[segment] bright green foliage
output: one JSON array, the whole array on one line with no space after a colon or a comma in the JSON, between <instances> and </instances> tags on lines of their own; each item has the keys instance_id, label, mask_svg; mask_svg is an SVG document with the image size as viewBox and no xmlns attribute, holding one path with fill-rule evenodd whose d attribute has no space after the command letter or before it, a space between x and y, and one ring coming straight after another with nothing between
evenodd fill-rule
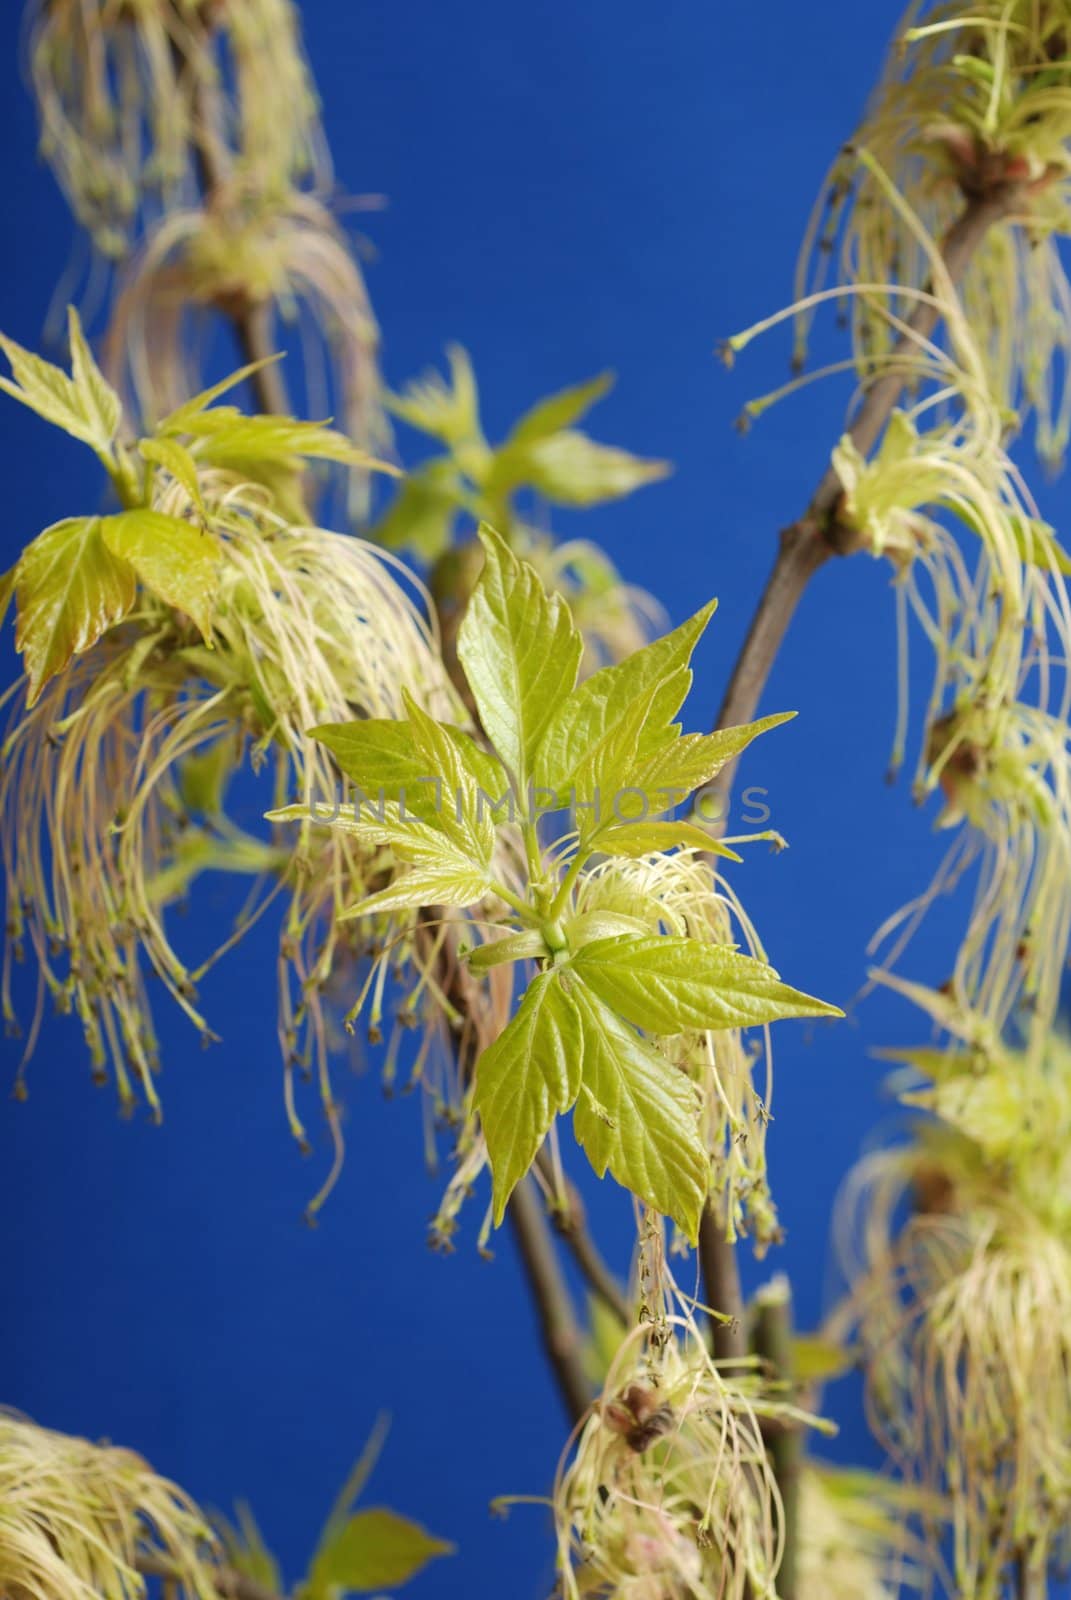
<instances>
[{"instance_id":1,"label":"bright green foliage","mask_svg":"<svg viewBox=\"0 0 1071 1600\"><path fill-rule=\"evenodd\" d=\"M688 662L714 605L663 639L578 685L580 643L566 605L546 593L536 573L487 526L480 530L486 560L460 631L459 653L492 755L455 727L438 723L409 701L406 719L314 729L363 792L352 812L340 812L334 825L389 850L408 871L354 908L353 915L439 906L472 907L475 927L492 915L505 937L480 944L470 958L474 975L513 962L535 962L536 971L514 1015L477 1061L471 1103L480 1120L493 1180L493 1212L496 1223L558 1116L574 1108L574 1131L599 1175L607 1172L695 1239L708 1192L711 1158L699 1130L699 1091L688 1071L666 1058L657 1037L738 1028L794 1016L837 1015L836 1009L787 987L764 962L703 940L655 933L639 918L605 911L577 915L577 895L590 871L609 854L658 859L666 848L714 853L718 845L695 824L659 818L783 716L709 735L685 735L674 720L692 682ZM546 810L574 812L574 825L549 846L540 828ZM460 438L467 413L460 401L435 411L436 425ZM292 804L274 817L308 820L308 807Z\"/></svg>"},{"instance_id":2,"label":"bright green foliage","mask_svg":"<svg viewBox=\"0 0 1071 1600\"><path fill-rule=\"evenodd\" d=\"M621 497L667 475L669 463L641 458L595 441L574 426L613 384L609 373L546 398L527 413L498 447L489 444L481 427L476 379L466 352L456 345L449 348L450 377L446 381L434 372L387 401L395 415L446 446L447 453L424 462L408 478L392 506L373 532L388 546L434 561L450 545L458 516L492 522L511 538L520 533L512 500L519 492L532 491L557 506L590 507Z\"/></svg>"},{"instance_id":3,"label":"bright green foliage","mask_svg":"<svg viewBox=\"0 0 1071 1600\"><path fill-rule=\"evenodd\" d=\"M70 375L1 335L0 346L11 365L12 379L0 379L0 388L92 449L104 465L126 510L112 517L71 517L44 531L25 551L7 581L12 582L18 610L16 642L25 659L31 706L46 682L133 610L139 582L160 601L193 620L208 645L219 587L222 552L219 538L206 528L202 477L214 473L265 487L288 512L300 507L300 476L306 460L325 460L395 472L356 449L346 437L323 425L281 417L247 416L234 407L213 403L260 366L255 363L185 403L161 423L156 436L139 442L135 452L117 442L122 410L119 398L100 372L72 307L68 323L73 368ZM201 524L153 507L154 475L159 469L179 483Z\"/></svg>"},{"instance_id":4,"label":"bright green foliage","mask_svg":"<svg viewBox=\"0 0 1071 1600\"><path fill-rule=\"evenodd\" d=\"M386 1508L371 1508L354 1514L318 1558L311 1575L308 1592L325 1600L347 1593L371 1593L400 1587L415 1577L435 1558L453 1553L455 1546L430 1534L420 1525Z\"/></svg>"}]
</instances>

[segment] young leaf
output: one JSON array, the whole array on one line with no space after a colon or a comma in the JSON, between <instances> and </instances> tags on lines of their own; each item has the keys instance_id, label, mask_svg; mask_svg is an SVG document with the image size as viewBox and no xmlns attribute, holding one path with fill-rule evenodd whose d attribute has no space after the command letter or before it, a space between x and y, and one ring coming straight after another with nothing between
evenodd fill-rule
<instances>
[{"instance_id":1,"label":"young leaf","mask_svg":"<svg viewBox=\"0 0 1071 1600\"><path fill-rule=\"evenodd\" d=\"M796 712L769 715L752 723L718 730L714 733L685 735L634 766L625 782L653 796L662 795L662 809L667 809L672 796L683 799L714 778L727 763L743 751L759 735L794 718Z\"/></svg>"},{"instance_id":2,"label":"young leaf","mask_svg":"<svg viewBox=\"0 0 1071 1600\"><path fill-rule=\"evenodd\" d=\"M536 403L516 424L506 442L507 449L512 445L532 443L554 434L580 420L612 387L615 380L613 372L604 372L589 380L566 388Z\"/></svg>"},{"instance_id":3,"label":"young leaf","mask_svg":"<svg viewBox=\"0 0 1071 1600\"><path fill-rule=\"evenodd\" d=\"M487 877L462 860L439 867L427 867L404 875L382 890L374 892L356 905L338 914L337 922L350 921L373 914L436 906L467 907L477 903L487 894L489 886Z\"/></svg>"},{"instance_id":4,"label":"young leaf","mask_svg":"<svg viewBox=\"0 0 1071 1600\"><path fill-rule=\"evenodd\" d=\"M441 775L430 771L428 761L415 742L409 720L364 719L342 724L323 724L311 730L312 736L329 748L342 772L372 798L382 792L386 799L398 801L404 792L407 809L419 811L422 792L427 800L428 780ZM461 763L475 784L497 800L508 782L500 763L462 730L449 724L439 724L442 733L450 742L455 759Z\"/></svg>"},{"instance_id":5,"label":"young leaf","mask_svg":"<svg viewBox=\"0 0 1071 1600\"><path fill-rule=\"evenodd\" d=\"M650 728L642 732L636 754L652 753L665 739L692 683L688 662L718 604L713 599L683 625L617 663L597 671L558 704L549 720L534 763L534 782L562 793L574 784L578 767L593 745L621 723L638 697L657 685L658 692L651 701Z\"/></svg>"},{"instance_id":6,"label":"young leaf","mask_svg":"<svg viewBox=\"0 0 1071 1600\"><path fill-rule=\"evenodd\" d=\"M221 551L216 537L184 520L150 509L139 509L108 517L101 522L102 537L112 554L129 562L147 588L165 603L191 617L207 643L211 644L211 620L219 588Z\"/></svg>"},{"instance_id":7,"label":"young leaf","mask_svg":"<svg viewBox=\"0 0 1071 1600\"><path fill-rule=\"evenodd\" d=\"M478 783L469 765L463 739L436 722L403 689L403 698L417 755L428 773L434 775L436 791L435 825L444 836L455 843L459 850L480 868L489 869L495 848L495 826L487 806L480 803Z\"/></svg>"},{"instance_id":8,"label":"young leaf","mask_svg":"<svg viewBox=\"0 0 1071 1600\"><path fill-rule=\"evenodd\" d=\"M215 401L266 367L282 359L282 353L277 353L247 364L233 372L222 380L187 400L158 424L157 433L172 435L188 432L190 423L202 413L214 405Z\"/></svg>"},{"instance_id":9,"label":"young leaf","mask_svg":"<svg viewBox=\"0 0 1071 1600\"><path fill-rule=\"evenodd\" d=\"M564 429L547 436L507 445L495 457L492 482L498 492L526 483L555 505L583 508L626 496L642 486L667 476L672 469L667 461L642 459L618 448L599 444L578 430Z\"/></svg>"},{"instance_id":10,"label":"young leaf","mask_svg":"<svg viewBox=\"0 0 1071 1600\"><path fill-rule=\"evenodd\" d=\"M606 855L635 858L680 847L698 849L739 863L741 857L704 830L684 819L660 821L641 821L613 826L601 833L599 839L599 850Z\"/></svg>"},{"instance_id":11,"label":"young leaf","mask_svg":"<svg viewBox=\"0 0 1071 1600\"><path fill-rule=\"evenodd\" d=\"M583 645L563 598L548 596L536 571L527 563L517 559L494 530L484 523L479 530L486 559L459 631L458 652L487 735L522 790L526 788L532 759L558 702L574 688Z\"/></svg>"},{"instance_id":12,"label":"young leaf","mask_svg":"<svg viewBox=\"0 0 1071 1600\"><path fill-rule=\"evenodd\" d=\"M694 1244L707 1195L710 1162L697 1129L698 1099L690 1081L609 1009L583 982L573 984L572 997L583 1028L583 1083L573 1114L574 1133L600 1178L609 1169L616 1180L653 1208L672 1218Z\"/></svg>"},{"instance_id":13,"label":"young leaf","mask_svg":"<svg viewBox=\"0 0 1071 1600\"><path fill-rule=\"evenodd\" d=\"M28 704L33 706L46 682L67 665L73 655L88 650L107 629L122 619L135 603L136 579L132 566L111 554L101 535L101 518L69 518L46 529L24 551L14 574L17 605L16 648L22 653L29 681Z\"/></svg>"},{"instance_id":14,"label":"young leaf","mask_svg":"<svg viewBox=\"0 0 1071 1600\"><path fill-rule=\"evenodd\" d=\"M764 963L736 951L691 939L653 935L643 938L610 938L587 943L572 959L570 967L600 1000L633 1024L655 1034L673 1034L695 1029L708 1030L739 1028L791 1017L844 1015L839 1009L782 984L776 972Z\"/></svg>"},{"instance_id":15,"label":"young leaf","mask_svg":"<svg viewBox=\"0 0 1071 1600\"><path fill-rule=\"evenodd\" d=\"M463 499L463 490L456 467L447 459L425 464L405 479L396 497L370 535L378 543L390 549L410 551L429 563L435 560L450 546L455 518Z\"/></svg>"},{"instance_id":16,"label":"young leaf","mask_svg":"<svg viewBox=\"0 0 1071 1600\"><path fill-rule=\"evenodd\" d=\"M265 466L299 472L305 460L316 459L376 470L395 477L401 475L397 467L373 457L353 444L347 436L323 424L282 417L257 415L247 416L231 407L219 407L190 416L182 430L197 440L196 453L198 461L237 472L255 473Z\"/></svg>"},{"instance_id":17,"label":"young leaf","mask_svg":"<svg viewBox=\"0 0 1071 1600\"><path fill-rule=\"evenodd\" d=\"M72 363L72 376L82 414L91 433L90 443L101 453L108 452L118 432L122 413L120 397L105 379L85 338L78 313L74 306L68 306L68 329Z\"/></svg>"},{"instance_id":18,"label":"young leaf","mask_svg":"<svg viewBox=\"0 0 1071 1600\"><path fill-rule=\"evenodd\" d=\"M175 439L161 437L144 439L139 442L139 452L145 461L160 466L184 488L192 503L203 516L205 509L195 459L187 448Z\"/></svg>"},{"instance_id":19,"label":"young leaf","mask_svg":"<svg viewBox=\"0 0 1071 1600\"><path fill-rule=\"evenodd\" d=\"M319 1550L307 1586L313 1595L324 1600L349 1592L367 1593L400 1587L418 1574L433 1559L454 1553L456 1546L431 1534L420 1525L386 1508L370 1508L353 1513Z\"/></svg>"},{"instance_id":20,"label":"young leaf","mask_svg":"<svg viewBox=\"0 0 1071 1600\"><path fill-rule=\"evenodd\" d=\"M480 1117L492 1172L495 1226L501 1223L511 1191L529 1169L555 1117L571 1107L580 1089L582 1041L579 1017L573 1000L565 993L556 971L540 974L528 988L513 1019L476 1063L474 1105Z\"/></svg>"},{"instance_id":21,"label":"young leaf","mask_svg":"<svg viewBox=\"0 0 1071 1600\"><path fill-rule=\"evenodd\" d=\"M434 370L407 385L403 393L387 395L385 402L390 411L416 429L438 439L452 448L474 444L484 444L479 417L477 385L469 356L461 345L453 344L447 347L447 356L451 371L449 383Z\"/></svg>"},{"instance_id":22,"label":"young leaf","mask_svg":"<svg viewBox=\"0 0 1071 1600\"><path fill-rule=\"evenodd\" d=\"M479 945L469 951L466 959L471 970L478 975L482 975L496 966L548 956L549 951L541 933L534 929L527 929Z\"/></svg>"},{"instance_id":23,"label":"young leaf","mask_svg":"<svg viewBox=\"0 0 1071 1600\"><path fill-rule=\"evenodd\" d=\"M115 430L107 426L111 409L103 392L99 392L79 356L81 385L57 367L0 334L0 346L11 367L12 379L0 378L0 389L100 454L109 454Z\"/></svg>"}]
</instances>

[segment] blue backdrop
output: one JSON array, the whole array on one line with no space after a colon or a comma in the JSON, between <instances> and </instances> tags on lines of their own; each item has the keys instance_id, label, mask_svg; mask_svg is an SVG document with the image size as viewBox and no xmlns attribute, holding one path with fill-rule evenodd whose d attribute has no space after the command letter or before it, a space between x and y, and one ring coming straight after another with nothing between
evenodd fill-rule
<instances>
[{"instance_id":1,"label":"blue backdrop","mask_svg":"<svg viewBox=\"0 0 1071 1600\"><path fill-rule=\"evenodd\" d=\"M628 578L655 590L676 623L713 593L722 603L699 659L692 725L708 724L783 526L802 508L836 438L846 395L831 385L777 411L743 439L730 426L743 401L785 377L787 345L775 336L727 374L712 357L716 339L786 301L801 228L828 161L854 125L897 16L895 0L741 6L601 0L570 6L305 0L307 39L340 181L351 192L384 192L390 208L364 223L378 253L368 278L385 333L387 376L397 384L458 339L473 353L492 437L536 396L610 366L620 383L592 421L598 436L678 464L673 478L621 505L559 525L604 541ZM207 986L206 1008L226 1044L203 1054L181 1024L163 1014L165 1125L119 1122L112 1095L91 1089L75 1024L49 1021L24 1106L0 1105L0 1398L48 1425L130 1443L212 1506L247 1497L295 1577L327 1505L380 1407L395 1419L373 1492L459 1542L460 1555L429 1573L416 1594L537 1597L551 1587L547 1518L536 1509L490 1519L492 1495L546 1490L565 1433L505 1232L489 1264L472 1248L476 1209L452 1258L429 1254L424 1235L441 1183L424 1172L417 1103L382 1101L373 1073L346 1079L349 1154L342 1180L315 1232L300 1217L321 1169L299 1159L285 1127L269 984L271 932L264 929ZM864 944L879 920L923 883L937 856L931 818L882 781L892 736L894 633L887 573L862 560L828 566L807 596L770 686L764 709L799 708L801 716L748 757L746 780L761 787L792 848L778 859L751 851L736 880L777 966L797 984L848 1006L865 972ZM837 1181L888 1108L871 1048L920 1036L898 1001L874 996L835 1029L779 1028L771 1164L789 1240L774 1262L792 1272L802 1322L818 1318L828 1289L828 1227ZM35 120L16 68L18 6L4 6L0 119L8 178L2 328L33 346L71 240L71 223L49 175L35 164ZM89 460L13 404L3 409L4 567L32 534L99 493ZM920 935L908 970L938 983L946 975L956 918L947 908ZM874 1460L851 1388L829 1396L844 1429L830 1454ZM631 1233L626 1205L608 1189L591 1200L624 1268ZM219 911L211 888L190 910L191 946ZM1057 484L1048 508L1058 526L1068 492Z\"/></svg>"}]
</instances>

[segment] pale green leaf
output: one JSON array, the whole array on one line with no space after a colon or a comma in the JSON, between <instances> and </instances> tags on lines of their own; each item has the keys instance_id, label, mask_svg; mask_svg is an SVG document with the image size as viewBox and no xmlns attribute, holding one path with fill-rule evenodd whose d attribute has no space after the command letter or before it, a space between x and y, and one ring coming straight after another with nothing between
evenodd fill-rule
<instances>
[{"instance_id":1,"label":"pale green leaf","mask_svg":"<svg viewBox=\"0 0 1071 1600\"><path fill-rule=\"evenodd\" d=\"M796 712L769 715L749 724L726 728L707 735L693 734L683 736L633 767L627 782L650 795L661 797L661 809L667 809L710 781L760 735L792 719Z\"/></svg>"},{"instance_id":2,"label":"pale green leaf","mask_svg":"<svg viewBox=\"0 0 1071 1600\"><path fill-rule=\"evenodd\" d=\"M99 452L106 453L114 441L118 431L122 414L120 397L104 377L85 338L78 313L74 306L68 306L68 329L72 363L72 376L82 413L92 436L90 441Z\"/></svg>"},{"instance_id":3,"label":"pale green leaf","mask_svg":"<svg viewBox=\"0 0 1071 1600\"><path fill-rule=\"evenodd\" d=\"M621 717L609 726L589 749L577 767L568 799L575 812L576 827L580 842L586 849L594 846L600 833L634 817L637 804L655 811L668 809L669 802L660 795L638 790L636 784L636 753L645 733L652 726L652 716L665 686L655 681L626 707ZM676 730L664 730L662 737L674 743L679 742Z\"/></svg>"},{"instance_id":4,"label":"pale green leaf","mask_svg":"<svg viewBox=\"0 0 1071 1600\"><path fill-rule=\"evenodd\" d=\"M375 892L356 905L340 913L336 919L341 922L355 920L368 915L435 906L468 907L479 902L488 892L488 878L467 863L429 867L404 874L382 890Z\"/></svg>"},{"instance_id":5,"label":"pale green leaf","mask_svg":"<svg viewBox=\"0 0 1071 1600\"><path fill-rule=\"evenodd\" d=\"M582 1046L580 1020L573 1000L564 992L556 971L538 975L526 992L514 1018L476 1063L475 1103L484 1132L492 1174L495 1225L501 1223L511 1191L529 1169L555 1117L572 1106L580 1087Z\"/></svg>"},{"instance_id":6,"label":"pale green leaf","mask_svg":"<svg viewBox=\"0 0 1071 1600\"><path fill-rule=\"evenodd\" d=\"M392 413L416 429L445 443L455 450L464 445L484 444L479 418L477 385L469 356L461 345L453 344L446 349L451 375L448 382L433 370L408 384L400 394L387 394L385 404Z\"/></svg>"},{"instance_id":7,"label":"pale green leaf","mask_svg":"<svg viewBox=\"0 0 1071 1600\"><path fill-rule=\"evenodd\" d=\"M777 973L763 962L730 949L687 938L650 935L644 938L610 938L586 944L572 959L570 967L600 999L633 1024L653 1034L673 1034L693 1030L735 1029L792 1017L844 1015L839 1009L782 984Z\"/></svg>"},{"instance_id":8,"label":"pale green leaf","mask_svg":"<svg viewBox=\"0 0 1071 1600\"><path fill-rule=\"evenodd\" d=\"M574 1133L600 1178L609 1169L616 1180L650 1206L673 1219L694 1244L708 1190L709 1160L698 1130L698 1095L688 1078L616 1016L583 982L573 984L572 999L582 1022L583 1083L573 1114Z\"/></svg>"},{"instance_id":9,"label":"pale green leaf","mask_svg":"<svg viewBox=\"0 0 1071 1600\"><path fill-rule=\"evenodd\" d=\"M479 945L468 952L466 959L471 970L479 976L497 966L549 956L550 952L540 932L534 929L527 929Z\"/></svg>"},{"instance_id":10,"label":"pale green leaf","mask_svg":"<svg viewBox=\"0 0 1071 1600\"><path fill-rule=\"evenodd\" d=\"M495 825L488 806L481 799L480 785L474 773L467 745L475 747L466 737L436 722L403 689L403 697L418 759L436 780L435 826L480 868L489 869L494 852L496 839Z\"/></svg>"},{"instance_id":11,"label":"pale green leaf","mask_svg":"<svg viewBox=\"0 0 1071 1600\"><path fill-rule=\"evenodd\" d=\"M16 647L22 654L29 681L28 704L33 705L45 683L67 665L73 655L86 651L131 609L136 595L136 578L132 566L112 555L101 536L101 518L69 518L46 529L25 549L14 573L17 608Z\"/></svg>"},{"instance_id":12,"label":"pale green leaf","mask_svg":"<svg viewBox=\"0 0 1071 1600\"><path fill-rule=\"evenodd\" d=\"M158 433L173 435L189 431L189 425L198 415L214 405L215 401L260 371L282 359L280 352L245 365L230 374L222 380L187 400L160 422L157 429Z\"/></svg>"},{"instance_id":13,"label":"pale green leaf","mask_svg":"<svg viewBox=\"0 0 1071 1600\"><path fill-rule=\"evenodd\" d=\"M230 407L220 407L195 414L187 420L183 431L195 438L197 461L233 471L254 473L265 466L297 471L305 460L316 459L383 472L393 476L400 476L399 469L370 455L353 444L347 436L323 424L284 417L256 415L247 416Z\"/></svg>"},{"instance_id":14,"label":"pale green leaf","mask_svg":"<svg viewBox=\"0 0 1071 1600\"><path fill-rule=\"evenodd\" d=\"M485 732L522 790L526 788L531 761L557 704L575 685L583 645L564 600L558 595L548 596L536 571L526 562L520 561L486 523L479 528L486 559L459 631L458 654L474 697Z\"/></svg>"},{"instance_id":15,"label":"pale green leaf","mask_svg":"<svg viewBox=\"0 0 1071 1600\"><path fill-rule=\"evenodd\" d=\"M579 430L565 429L547 436L512 444L500 450L495 458L492 483L499 491L528 484L554 505L588 507L625 496L649 483L662 479L672 470L669 462L640 458L618 448L597 443Z\"/></svg>"},{"instance_id":16,"label":"pale green leaf","mask_svg":"<svg viewBox=\"0 0 1071 1600\"><path fill-rule=\"evenodd\" d=\"M608 910L595 910L567 918L563 923L568 948L572 951L577 951L584 945L595 940L617 937L645 937L653 931L647 922L638 917Z\"/></svg>"},{"instance_id":17,"label":"pale green leaf","mask_svg":"<svg viewBox=\"0 0 1071 1600\"><path fill-rule=\"evenodd\" d=\"M615 380L612 372L604 372L589 380L566 388L537 402L517 423L508 438L506 446L533 442L554 434L580 420L612 387Z\"/></svg>"},{"instance_id":18,"label":"pale green leaf","mask_svg":"<svg viewBox=\"0 0 1071 1600\"><path fill-rule=\"evenodd\" d=\"M418 1575L433 1559L454 1553L454 1545L431 1534L420 1525L388 1509L379 1507L356 1511L319 1550L310 1575L309 1586L316 1595L328 1597L346 1593L367 1593L400 1587Z\"/></svg>"},{"instance_id":19,"label":"pale green leaf","mask_svg":"<svg viewBox=\"0 0 1071 1600\"><path fill-rule=\"evenodd\" d=\"M636 858L677 847L697 849L739 863L741 857L714 837L693 823L681 819L661 821L640 821L612 826L599 835L599 849L603 854Z\"/></svg>"},{"instance_id":20,"label":"pale green leaf","mask_svg":"<svg viewBox=\"0 0 1071 1600\"><path fill-rule=\"evenodd\" d=\"M549 720L534 763L534 781L559 793L573 785L578 766L597 741L620 724L636 699L656 685L659 691L650 702L650 728L641 732L637 755L651 753L664 739L692 684L688 663L718 603L713 599L683 625L624 659L593 674L558 704Z\"/></svg>"},{"instance_id":21,"label":"pale green leaf","mask_svg":"<svg viewBox=\"0 0 1071 1600\"><path fill-rule=\"evenodd\" d=\"M451 461L442 460L425 464L404 480L394 500L382 518L372 529L369 536L387 549L410 551L427 562L434 562L451 543L454 520L464 497L456 468Z\"/></svg>"},{"instance_id":22,"label":"pale green leaf","mask_svg":"<svg viewBox=\"0 0 1071 1600\"><path fill-rule=\"evenodd\" d=\"M406 720L367 719L341 724L324 724L311 730L312 735L331 751L341 771L372 799L400 800L404 794L407 809L420 816L436 805L434 779L443 775L430 770L428 758L415 744L410 723ZM481 748L469 734L447 723L439 725L452 748L452 759L460 763L487 800L475 799L478 810L490 812L509 787L505 771L495 757ZM508 806L500 808L503 821L508 813Z\"/></svg>"},{"instance_id":23,"label":"pale green leaf","mask_svg":"<svg viewBox=\"0 0 1071 1600\"><path fill-rule=\"evenodd\" d=\"M154 465L162 467L186 492L191 502L203 516L205 509L196 462L190 451L176 439L164 437L142 439L139 443L139 452L144 460Z\"/></svg>"},{"instance_id":24,"label":"pale green leaf","mask_svg":"<svg viewBox=\"0 0 1071 1600\"><path fill-rule=\"evenodd\" d=\"M87 395L76 382L58 367L44 360L0 333L0 348L10 364L13 381L0 377L0 389L98 453L108 453L115 430L105 435L95 399Z\"/></svg>"},{"instance_id":25,"label":"pale green leaf","mask_svg":"<svg viewBox=\"0 0 1071 1600\"><path fill-rule=\"evenodd\" d=\"M161 600L190 617L210 644L212 617L219 589L221 552L216 536L182 519L147 509L138 509L102 519L102 536L112 554L128 561L147 588Z\"/></svg>"}]
</instances>

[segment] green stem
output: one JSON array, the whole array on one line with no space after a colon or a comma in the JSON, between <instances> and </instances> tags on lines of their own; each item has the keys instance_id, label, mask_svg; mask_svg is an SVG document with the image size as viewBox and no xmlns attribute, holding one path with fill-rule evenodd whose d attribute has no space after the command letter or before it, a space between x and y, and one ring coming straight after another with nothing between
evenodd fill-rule
<instances>
[{"instance_id":1,"label":"green stem","mask_svg":"<svg viewBox=\"0 0 1071 1600\"><path fill-rule=\"evenodd\" d=\"M803 1452L803 1442L800 1427L785 1425L773 1430L766 1446L781 1498L782 1559L777 1578L777 1600L796 1600L798 1589L799 1491ZM768 1379L775 1384L788 1385L787 1398L794 1399L791 1296L787 1277L779 1275L756 1293L753 1338L755 1353L763 1359Z\"/></svg>"}]
</instances>

